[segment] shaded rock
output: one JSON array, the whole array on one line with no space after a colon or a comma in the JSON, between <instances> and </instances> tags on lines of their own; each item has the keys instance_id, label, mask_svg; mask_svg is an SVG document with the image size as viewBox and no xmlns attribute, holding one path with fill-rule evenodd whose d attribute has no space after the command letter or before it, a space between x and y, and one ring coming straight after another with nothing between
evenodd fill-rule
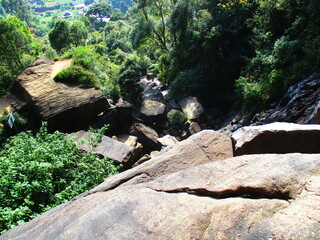
<instances>
[{"instance_id":1,"label":"shaded rock","mask_svg":"<svg viewBox=\"0 0 320 240\"><path fill-rule=\"evenodd\" d=\"M136 123L132 125L130 130L130 134L136 136L141 144L145 147L154 150L159 150L161 149L161 145L158 140L158 134L151 128L141 123Z\"/></svg>"},{"instance_id":2,"label":"shaded rock","mask_svg":"<svg viewBox=\"0 0 320 240\"><path fill-rule=\"evenodd\" d=\"M171 146L177 144L179 141L173 136L169 135L165 135L164 137L158 139L158 140L162 145L163 146Z\"/></svg>"},{"instance_id":3,"label":"shaded rock","mask_svg":"<svg viewBox=\"0 0 320 240\"><path fill-rule=\"evenodd\" d=\"M130 185L126 184L108 191L99 191L79 197L48 212L28 223L24 223L2 235L0 239L48 240L55 239L136 239L147 240L170 239L198 239L205 240L220 239L263 240L276 239L318 239L320 232L320 177L319 173L320 163L320 155L310 154L263 155L247 155L213 162L168 174L151 181L142 184ZM154 160L150 160L140 166L145 165Z\"/></svg>"},{"instance_id":4,"label":"shaded rock","mask_svg":"<svg viewBox=\"0 0 320 240\"><path fill-rule=\"evenodd\" d=\"M169 113L172 109L176 109L179 110L180 108L180 107L176 102L176 101L172 99L173 100L169 100L166 106L167 113L168 111Z\"/></svg>"},{"instance_id":5,"label":"shaded rock","mask_svg":"<svg viewBox=\"0 0 320 240\"><path fill-rule=\"evenodd\" d=\"M190 119L194 119L198 117L202 114L204 110L203 107L196 97L192 97L190 96L188 97L183 99L179 101L179 104L182 110L186 116Z\"/></svg>"},{"instance_id":6,"label":"shaded rock","mask_svg":"<svg viewBox=\"0 0 320 240\"><path fill-rule=\"evenodd\" d=\"M281 123L278 122L259 126L250 126L241 128L231 135L234 143L234 154L238 155L264 153L291 153L295 152L306 153L320 153L320 125L302 125L290 123Z\"/></svg>"},{"instance_id":7,"label":"shaded rock","mask_svg":"<svg viewBox=\"0 0 320 240\"><path fill-rule=\"evenodd\" d=\"M258 114L253 118L252 122L256 124L263 124L273 122L290 122L304 124L320 124L320 113L319 109L320 105L320 73L313 73L310 77L291 86L287 91L284 96L276 106L275 108L271 109Z\"/></svg>"},{"instance_id":8,"label":"shaded rock","mask_svg":"<svg viewBox=\"0 0 320 240\"><path fill-rule=\"evenodd\" d=\"M89 133L82 130L77 132L73 133L70 134L71 137L74 137L77 144L80 148L80 149L85 151L88 152L93 152L101 155L105 157L109 157L112 160L119 163L125 164L131 161L132 154L131 152L131 148L127 145L111 138L106 136L102 136L102 140L100 144L99 142L96 147L94 147L90 144L92 137L94 140L93 133Z\"/></svg>"},{"instance_id":9,"label":"shaded rock","mask_svg":"<svg viewBox=\"0 0 320 240\"><path fill-rule=\"evenodd\" d=\"M146 154L137 161L136 162L133 166L134 167L135 167L151 159L150 155L148 154Z\"/></svg>"},{"instance_id":10,"label":"shaded rock","mask_svg":"<svg viewBox=\"0 0 320 240\"><path fill-rule=\"evenodd\" d=\"M131 157L131 161L136 162L134 161L138 160L141 155L143 147L143 145L142 144L138 142L138 138L137 137L126 134L120 134L122 135L117 135L117 140L127 145L131 148L132 155Z\"/></svg>"},{"instance_id":11,"label":"shaded rock","mask_svg":"<svg viewBox=\"0 0 320 240\"><path fill-rule=\"evenodd\" d=\"M89 125L100 113L110 108L110 106L105 96L99 89L91 88L83 89L73 85L55 82L53 79L55 70L57 72L70 65L71 60L65 60L61 62L55 62L40 58L39 58L18 76L18 80L13 88L13 92L21 99L29 104L38 122L47 121L49 129L58 129L64 131L78 130Z\"/></svg>"},{"instance_id":12,"label":"shaded rock","mask_svg":"<svg viewBox=\"0 0 320 240\"><path fill-rule=\"evenodd\" d=\"M163 123L165 120L165 105L160 102L151 100L145 99L142 104L140 111L142 115L142 117L145 121L148 124L159 123Z\"/></svg>"},{"instance_id":13,"label":"shaded rock","mask_svg":"<svg viewBox=\"0 0 320 240\"><path fill-rule=\"evenodd\" d=\"M201 131L201 128L197 122L191 122L188 128L188 130L190 134L191 135L192 135Z\"/></svg>"},{"instance_id":14,"label":"shaded rock","mask_svg":"<svg viewBox=\"0 0 320 240\"><path fill-rule=\"evenodd\" d=\"M120 99L116 105L115 107L110 108L110 110L105 112L95 123L94 125L98 128L100 128L104 126L104 125L108 125L108 132L113 133L124 127L129 126L132 124L133 116L133 109L132 105L128 102L121 99Z\"/></svg>"}]
</instances>

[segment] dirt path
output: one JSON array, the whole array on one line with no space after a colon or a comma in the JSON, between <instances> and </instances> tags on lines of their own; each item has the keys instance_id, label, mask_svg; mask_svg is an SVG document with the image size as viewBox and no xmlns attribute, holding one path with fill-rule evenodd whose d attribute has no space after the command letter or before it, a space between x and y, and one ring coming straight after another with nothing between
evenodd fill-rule
<instances>
[{"instance_id":1,"label":"dirt path","mask_svg":"<svg viewBox=\"0 0 320 240\"><path fill-rule=\"evenodd\" d=\"M51 75L53 79L54 77L57 73L70 66L72 61L72 59L63 59L65 60L56 61L53 66L52 70L52 74Z\"/></svg>"}]
</instances>

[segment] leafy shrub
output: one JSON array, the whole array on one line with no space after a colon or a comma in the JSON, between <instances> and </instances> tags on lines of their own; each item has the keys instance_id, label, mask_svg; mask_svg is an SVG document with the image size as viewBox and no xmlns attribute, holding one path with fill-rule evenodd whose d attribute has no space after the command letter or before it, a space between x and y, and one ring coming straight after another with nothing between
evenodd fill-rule
<instances>
[{"instance_id":1,"label":"leafy shrub","mask_svg":"<svg viewBox=\"0 0 320 240\"><path fill-rule=\"evenodd\" d=\"M81 66L86 69L89 70L95 70L93 69L96 64L97 59L99 58L99 54L89 47L85 47L81 46L74 49L72 55L72 64Z\"/></svg>"},{"instance_id":2,"label":"leafy shrub","mask_svg":"<svg viewBox=\"0 0 320 240\"><path fill-rule=\"evenodd\" d=\"M107 177L117 172L118 168L113 165L113 163L106 158L101 158L97 155L80 151L72 139L66 138L65 134L58 132L51 134L47 133L46 124L43 124L38 134L34 135L30 132L23 132L13 137L9 138L0 153L0 232L2 233L8 229L18 224L29 220L57 205L65 202L100 183Z\"/></svg>"},{"instance_id":3,"label":"leafy shrub","mask_svg":"<svg viewBox=\"0 0 320 240\"><path fill-rule=\"evenodd\" d=\"M118 82L119 82L121 96L126 100L133 104L133 105L138 106L141 104L142 100L142 88L139 84L138 82L140 78L140 76L137 72L137 71L130 69L124 71L120 74Z\"/></svg>"},{"instance_id":4,"label":"leafy shrub","mask_svg":"<svg viewBox=\"0 0 320 240\"><path fill-rule=\"evenodd\" d=\"M187 120L187 117L182 113L178 111L174 112L172 116L168 119L170 127L175 130L177 130L181 129Z\"/></svg>"},{"instance_id":5,"label":"leafy shrub","mask_svg":"<svg viewBox=\"0 0 320 240\"><path fill-rule=\"evenodd\" d=\"M97 82L95 75L89 71L79 66L73 65L71 65L71 66L63 70L57 74L54 78L55 81L67 83L75 83L80 85L80 87L95 87L98 85Z\"/></svg>"}]
</instances>

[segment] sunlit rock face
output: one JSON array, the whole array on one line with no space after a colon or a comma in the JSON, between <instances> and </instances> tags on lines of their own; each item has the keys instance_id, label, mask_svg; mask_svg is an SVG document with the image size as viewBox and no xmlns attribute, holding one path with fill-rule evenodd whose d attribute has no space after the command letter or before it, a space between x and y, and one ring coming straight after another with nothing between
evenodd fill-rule
<instances>
[{"instance_id":1,"label":"sunlit rock face","mask_svg":"<svg viewBox=\"0 0 320 240\"><path fill-rule=\"evenodd\" d=\"M66 84L53 81L54 74L62 70L70 65L72 61L54 62L39 57L34 63L29 66L26 70L19 75L17 83L14 88L14 92L18 97L27 102L31 110L38 122L44 121L48 121L49 128L53 130L57 129L65 131L78 130L83 127L87 127L97 116L100 113L110 108L109 103L103 93L99 90L95 88L88 88L84 89L74 85Z\"/></svg>"}]
</instances>

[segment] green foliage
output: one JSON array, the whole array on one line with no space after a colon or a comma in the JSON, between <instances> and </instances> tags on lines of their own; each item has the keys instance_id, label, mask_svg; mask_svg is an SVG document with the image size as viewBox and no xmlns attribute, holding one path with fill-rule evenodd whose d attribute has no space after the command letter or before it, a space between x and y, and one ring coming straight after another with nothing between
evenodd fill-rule
<instances>
[{"instance_id":1,"label":"green foliage","mask_svg":"<svg viewBox=\"0 0 320 240\"><path fill-rule=\"evenodd\" d=\"M85 44L85 40L87 39L88 33L84 23L80 21L76 21L72 23L70 27L70 42L76 46L77 47Z\"/></svg>"},{"instance_id":2,"label":"green foliage","mask_svg":"<svg viewBox=\"0 0 320 240\"><path fill-rule=\"evenodd\" d=\"M129 39L130 32L132 28L128 23L122 20L118 20L120 21L111 21L106 25L104 29L105 39L106 45L109 51L109 52L118 49L120 49L125 52L128 53L132 52L132 45L130 41L128 41Z\"/></svg>"},{"instance_id":3,"label":"green foliage","mask_svg":"<svg viewBox=\"0 0 320 240\"><path fill-rule=\"evenodd\" d=\"M2 0L1 2L1 6L6 14L10 14L15 15L15 16L23 21L27 22L27 24L31 24L32 21L34 17L33 14L33 12L27 0Z\"/></svg>"},{"instance_id":4,"label":"green foliage","mask_svg":"<svg viewBox=\"0 0 320 240\"><path fill-rule=\"evenodd\" d=\"M248 98L248 91L254 83L258 100L262 108L279 98L292 83L298 79L315 71L320 71L319 53L320 55L319 40L320 29L316 27L319 22L318 18L313 18L320 10L320 1L309 0L308 3L303 3L297 0L275 0L273 4L268 4L268 1L264 0L259 2L259 6L255 14L248 22L254 33L252 40L252 44L255 48L256 52L255 56L251 57L243 72L242 76L237 81L237 90L242 100L242 104L246 106L246 110L252 109L255 103L251 98Z\"/></svg>"},{"instance_id":5,"label":"green foliage","mask_svg":"<svg viewBox=\"0 0 320 240\"><path fill-rule=\"evenodd\" d=\"M9 17L5 19L0 19L0 84L1 88L0 93L2 95L6 94L11 87L16 77L33 59L27 58L28 54L34 53L33 39L25 23L15 17Z\"/></svg>"},{"instance_id":6,"label":"green foliage","mask_svg":"<svg viewBox=\"0 0 320 240\"><path fill-rule=\"evenodd\" d=\"M138 83L141 77L147 74L147 71L151 63L149 58L145 56L140 56L136 54L133 54L127 58L126 62L122 65L118 81L120 89L121 96L126 100L136 106L140 105L142 101L142 88Z\"/></svg>"},{"instance_id":7,"label":"green foliage","mask_svg":"<svg viewBox=\"0 0 320 240\"><path fill-rule=\"evenodd\" d=\"M57 205L65 202L100 183L107 177L117 172L118 168L113 165L107 158L101 158L95 154L81 152L72 139L66 138L65 134L58 132L51 134L47 133L46 126L44 123L38 134L34 135L29 132L23 132L9 139L0 153L0 232L3 232L12 227L18 224L29 220Z\"/></svg>"},{"instance_id":8,"label":"green foliage","mask_svg":"<svg viewBox=\"0 0 320 240\"><path fill-rule=\"evenodd\" d=\"M89 70L93 70L98 60L99 56L99 54L95 52L92 48L88 47L81 46L76 48L72 51L72 64L81 66L86 69Z\"/></svg>"},{"instance_id":9,"label":"green foliage","mask_svg":"<svg viewBox=\"0 0 320 240\"><path fill-rule=\"evenodd\" d=\"M13 114L14 119L15 117L14 126L12 129L9 125L7 121L10 113L6 110L4 110L3 114L0 118L0 124L3 126L0 126L0 145L1 145L5 142L7 138L27 129L27 121L23 118L17 113L15 111Z\"/></svg>"},{"instance_id":10,"label":"green foliage","mask_svg":"<svg viewBox=\"0 0 320 240\"><path fill-rule=\"evenodd\" d=\"M108 18L110 17L112 12L111 7L107 2L101 1L103 2L96 3L92 5L86 14L86 15L93 26L96 30L99 30L99 28L103 27L106 25L106 21L105 23L104 18Z\"/></svg>"},{"instance_id":11,"label":"green foliage","mask_svg":"<svg viewBox=\"0 0 320 240\"><path fill-rule=\"evenodd\" d=\"M96 78L93 73L87 70L80 66L75 65L71 65L71 66L63 70L57 74L54 78L55 81L67 83L79 84L81 88L82 87L84 88L91 87L97 87L98 83Z\"/></svg>"},{"instance_id":12,"label":"green foliage","mask_svg":"<svg viewBox=\"0 0 320 240\"><path fill-rule=\"evenodd\" d=\"M174 112L172 116L168 119L169 123L169 125L172 129L177 130L178 130L182 129L187 120L187 118L182 112L178 111Z\"/></svg>"},{"instance_id":13,"label":"green foliage","mask_svg":"<svg viewBox=\"0 0 320 240\"><path fill-rule=\"evenodd\" d=\"M67 21L63 19L60 19L55 22L54 27L49 33L48 35L50 43L52 47L53 48L60 52L63 48L68 48L70 44L70 34L69 25L68 21Z\"/></svg>"},{"instance_id":14,"label":"green foliage","mask_svg":"<svg viewBox=\"0 0 320 240\"><path fill-rule=\"evenodd\" d=\"M130 68L126 70L122 70L122 72L119 77L118 82L119 83L121 96L126 100L133 104L133 105L138 106L142 103L142 87L137 83L140 79L140 77L139 73L131 68Z\"/></svg>"}]
</instances>

